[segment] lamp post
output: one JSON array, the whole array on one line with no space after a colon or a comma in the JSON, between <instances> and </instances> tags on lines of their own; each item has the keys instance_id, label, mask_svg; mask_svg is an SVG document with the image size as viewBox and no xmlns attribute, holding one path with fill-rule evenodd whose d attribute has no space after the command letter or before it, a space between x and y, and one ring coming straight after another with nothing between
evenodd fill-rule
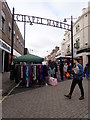
<instances>
[{"instance_id":1,"label":"lamp post","mask_svg":"<svg viewBox=\"0 0 90 120\"><path fill-rule=\"evenodd\" d=\"M12 35L11 48L11 57L10 70L10 80L14 80L14 72L13 59L13 46L14 34L14 8L13 8L12 21Z\"/></svg>"},{"instance_id":2,"label":"lamp post","mask_svg":"<svg viewBox=\"0 0 90 120\"><path fill-rule=\"evenodd\" d=\"M24 56L25 54L25 43L26 31L26 21L24 21ZM30 25L34 25L31 23L30 21Z\"/></svg>"},{"instance_id":3,"label":"lamp post","mask_svg":"<svg viewBox=\"0 0 90 120\"><path fill-rule=\"evenodd\" d=\"M25 54L25 39L26 27L26 22L24 22L24 56Z\"/></svg>"},{"instance_id":4,"label":"lamp post","mask_svg":"<svg viewBox=\"0 0 90 120\"><path fill-rule=\"evenodd\" d=\"M14 8L13 8L12 21L12 35L11 48L11 66L12 64L13 60L12 62L13 58L13 46L14 34Z\"/></svg>"},{"instance_id":5,"label":"lamp post","mask_svg":"<svg viewBox=\"0 0 90 120\"><path fill-rule=\"evenodd\" d=\"M71 15L71 47L72 59L72 68L73 66L73 17Z\"/></svg>"},{"instance_id":6,"label":"lamp post","mask_svg":"<svg viewBox=\"0 0 90 120\"><path fill-rule=\"evenodd\" d=\"M71 50L72 62L72 68L73 66L73 19L77 19L78 18L73 18L73 16L70 17L72 18L66 18L65 17L64 22L67 22L67 19L70 19L71 21L71 31L70 29L71 33Z\"/></svg>"}]
</instances>

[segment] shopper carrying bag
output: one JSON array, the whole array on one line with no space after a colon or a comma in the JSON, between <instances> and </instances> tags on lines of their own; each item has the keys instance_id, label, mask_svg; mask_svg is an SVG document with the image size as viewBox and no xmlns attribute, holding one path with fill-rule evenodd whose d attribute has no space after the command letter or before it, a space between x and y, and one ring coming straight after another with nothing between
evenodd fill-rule
<instances>
[{"instance_id":1,"label":"shopper carrying bag","mask_svg":"<svg viewBox=\"0 0 90 120\"><path fill-rule=\"evenodd\" d=\"M70 99L71 99L72 95L73 92L76 85L77 83L79 87L81 92L81 98L80 96L79 100L83 100L84 98L84 91L82 82L83 78L83 69L82 65L78 63L78 59L76 58L74 58L74 65L75 63L73 70L73 78L71 86L70 91L68 95L63 95L66 97Z\"/></svg>"}]
</instances>

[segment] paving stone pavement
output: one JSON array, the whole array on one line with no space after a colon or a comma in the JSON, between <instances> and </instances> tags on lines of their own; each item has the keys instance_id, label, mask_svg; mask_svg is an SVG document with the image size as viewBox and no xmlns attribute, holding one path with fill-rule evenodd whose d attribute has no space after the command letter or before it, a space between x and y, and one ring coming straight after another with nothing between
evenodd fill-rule
<instances>
[{"instance_id":1,"label":"paving stone pavement","mask_svg":"<svg viewBox=\"0 0 90 120\"><path fill-rule=\"evenodd\" d=\"M2 96L3 96L7 95L10 90L14 87L16 86L15 80L10 80L10 72L5 72L3 73L2 74Z\"/></svg>"},{"instance_id":2,"label":"paving stone pavement","mask_svg":"<svg viewBox=\"0 0 90 120\"><path fill-rule=\"evenodd\" d=\"M68 94L70 88L71 82L73 80L66 80L68 81L60 82L59 82L57 86L47 86L41 87L34 89L20 87L15 89L11 95L5 100L3 101L2 106L2 112L3 118L87 118L88 116L88 82L87 80L83 80L83 84L85 92L85 99L81 101L78 99L80 96L80 91L77 84L73 94L72 99L68 99L64 97L64 94Z\"/></svg>"}]
</instances>

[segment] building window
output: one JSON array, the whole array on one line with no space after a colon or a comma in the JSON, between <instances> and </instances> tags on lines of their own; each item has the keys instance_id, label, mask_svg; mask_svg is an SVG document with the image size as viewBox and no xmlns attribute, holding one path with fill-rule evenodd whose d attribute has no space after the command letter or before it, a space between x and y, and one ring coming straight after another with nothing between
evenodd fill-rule
<instances>
[{"instance_id":1,"label":"building window","mask_svg":"<svg viewBox=\"0 0 90 120\"><path fill-rule=\"evenodd\" d=\"M22 50L22 42L21 44L21 52Z\"/></svg>"},{"instance_id":2,"label":"building window","mask_svg":"<svg viewBox=\"0 0 90 120\"><path fill-rule=\"evenodd\" d=\"M74 43L74 48L76 48L76 43Z\"/></svg>"},{"instance_id":3,"label":"building window","mask_svg":"<svg viewBox=\"0 0 90 120\"><path fill-rule=\"evenodd\" d=\"M14 45L15 43L15 30L14 32Z\"/></svg>"},{"instance_id":4,"label":"building window","mask_svg":"<svg viewBox=\"0 0 90 120\"><path fill-rule=\"evenodd\" d=\"M21 49L20 39L19 42L19 49Z\"/></svg>"},{"instance_id":5,"label":"building window","mask_svg":"<svg viewBox=\"0 0 90 120\"><path fill-rule=\"evenodd\" d=\"M75 44L74 42L74 48L79 49L80 47L80 39L78 39L77 39Z\"/></svg>"},{"instance_id":6,"label":"building window","mask_svg":"<svg viewBox=\"0 0 90 120\"><path fill-rule=\"evenodd\" d=\"M23 44L22 51L23 53L24 50L24 46Z\"/></svg>"},{"instance_id":7,"label":"building window","mask_svg":"<svg viewBox=\"0 0 90 120\"><path fill-rule=\"evenodd\" d=\"M80 47L80 43L78 39L76 42L76 48L79 49Z\"/></svg>"},{"instance_id":8,"label":"building window","mask_svg":"<svg viewBox=\"0 0 90 120\"><path fill-rule=\"evenodd\" d=\"M68 34L68 39L70 39L70 34Z\"/></svg>"},{"instance_id":9,"label":"building window","mask_svg":"<svg viewBox=\"0 0 90 120\"><path fill-rule=\"evenodd\" d=\"M84 16L87 17L87 14Z\"/></svg>"},{"instance_id":10,"label":"building window","mask_svg":"<svg viewBox=\"0 0 90 120\"><path fill-rule=\"evenodd\" d=\"M9 22L8 29L8 37L11 41L11 24Z\"/></svg>"},{"instance_id":11,"label":"building window","mask_svg":"<svg viewBox=\"0 0 90 120\"><path fill-rule=\"evenodd\" d=\"M17 48L18 46L18 35L17 37Z\"/></svg>"},{"instance_id":12,"label":"building window","mask_svg":"<svg viewBox=\"0 0 90 120\"><path fill-rule=\"evenodd\" d=\"M3 11L1 11L1 16L2 14L1 21L1 28L4 33L5 31L5 15Z\"/></svg>"},{"instance_id":13,"label":"building window","mask_svg":"<svg viewBox=\"0 0 90 120\"><path fill-rule=\"evenodd\" d=\"M76 31L77 33L80 29L79 23L76 27Z\"/></svg>"},{"instance_id":14,"label":"building window","mask_svg":"<svg viewBox=\"0 0 90 120\"><path fill-rule=\"evenodd\" d=\"M71 52L70 51L70 43L67 47L67 53Z\"/></svg>"}]
</instances>

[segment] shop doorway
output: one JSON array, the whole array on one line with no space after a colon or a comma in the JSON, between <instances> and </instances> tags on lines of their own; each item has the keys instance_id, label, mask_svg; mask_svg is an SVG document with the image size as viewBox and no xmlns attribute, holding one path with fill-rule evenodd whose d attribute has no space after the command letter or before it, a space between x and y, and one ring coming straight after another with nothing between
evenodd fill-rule
<instances>
[{"instance_id":1,"label":"shop doorway","mask_svg":"<svg viewBox=\"0 0 90 120\"><path fill-rule=\"evenodd\" d=\"M4 72L8 72L9 70L9 52L8 54L5 50L5 54L4 63Z\"/></svg>"}]
</instances>

